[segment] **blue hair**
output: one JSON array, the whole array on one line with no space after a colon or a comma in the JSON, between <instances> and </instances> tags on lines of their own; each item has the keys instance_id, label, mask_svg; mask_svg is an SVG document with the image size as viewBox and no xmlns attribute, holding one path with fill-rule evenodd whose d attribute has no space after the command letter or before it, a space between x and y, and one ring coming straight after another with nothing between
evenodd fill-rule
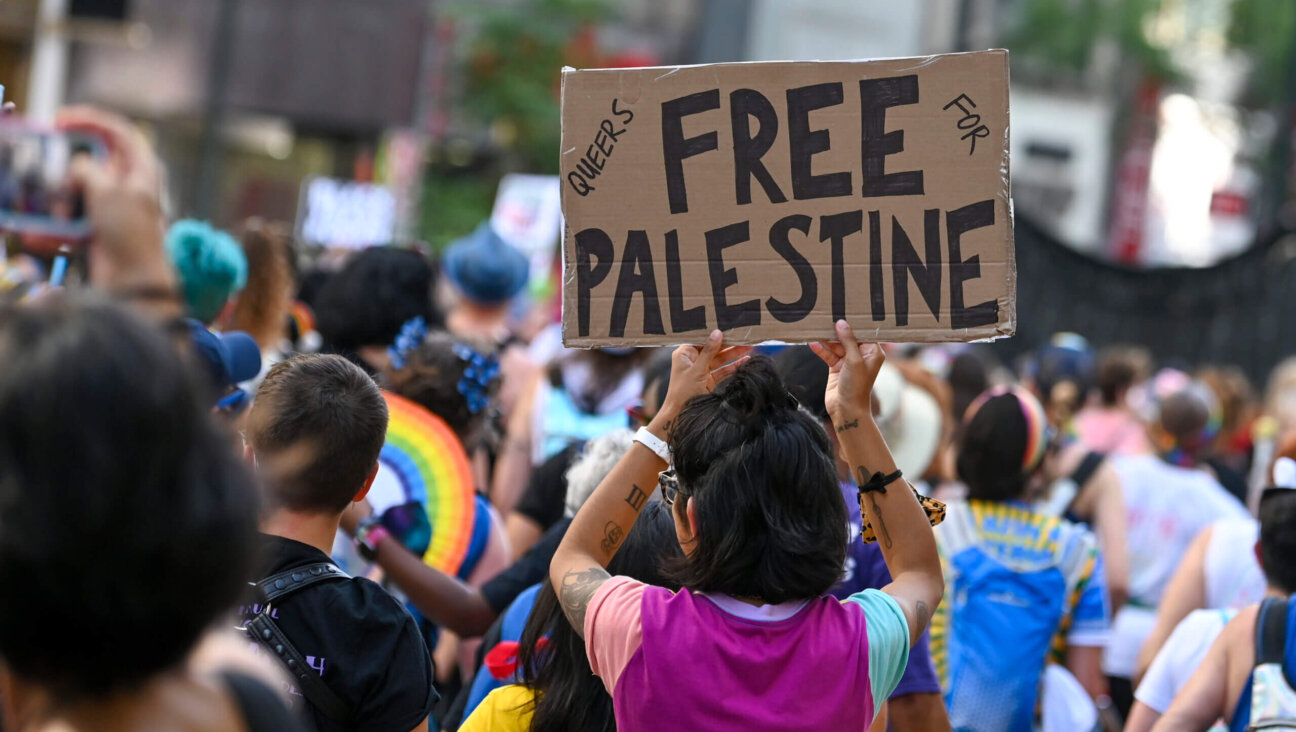
<instances>
[{"instance_id":1,"label":"blue hair","mask_svg":"<svg viewBox=\"0 0 1296 732\"><path fill-rule=\"evenodd\" d=\"M217 318L228 300L246 285L248 265L243 250L233 237L203 221L188 219L175 222L168 230L165 243L168 256L179 275L185 299L190 315L206 324L210 324Z\"/></svg>"}]
</instances>

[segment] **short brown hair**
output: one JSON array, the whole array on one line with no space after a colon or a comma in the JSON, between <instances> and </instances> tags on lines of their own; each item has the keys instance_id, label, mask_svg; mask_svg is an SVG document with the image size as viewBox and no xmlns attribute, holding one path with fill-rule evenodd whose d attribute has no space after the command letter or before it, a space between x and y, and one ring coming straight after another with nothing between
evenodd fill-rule
<instances>
[{"instance_id":1,"label":"short brown hair","mask_svg":"<svg viewBox=\"0 0 1296 732\"><path fill-rule=\"evenodd\" d=\"M268 496L274 504L295 511L341 513L361 489L375 466L385 440L388 421L387 404L374 380L356 365L338 355L298 355L274 365L261 385L249 417L247 437L266 479Z\"/></svg>"},{"instance_id":2,"label":"short brown hair","mask_svg":"<svg viewBox=\"0 0 1296 732\"><path fill-rule=\"evenodd\" d=\"M1117 406L1124 392L1140 381L1147 378L1150 368L1151 358L1147 350L1136 346L1121 345L1104 349L1098 356L1096 379L1100 394L1102 405L1109 407Z\"/></svg>"}]
</instances>

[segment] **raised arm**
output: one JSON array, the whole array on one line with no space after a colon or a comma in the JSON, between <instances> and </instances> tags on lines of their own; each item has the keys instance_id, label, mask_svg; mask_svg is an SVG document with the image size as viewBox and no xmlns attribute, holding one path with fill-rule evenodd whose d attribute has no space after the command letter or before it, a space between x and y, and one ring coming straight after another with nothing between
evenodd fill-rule
<instances>
[{"instance_id":1,"label":"raised arm","mask_svg":"<svg viewBox=\"0 0 1296 732\"><path fill-rule=\"evenodd\" d=\"M893 582L882 589L897 601L909 622L911 644L917 641L928 626L932 615L943 594L944 584L934 534L925 513L903 478L882 489L867 492L861 506L865 518L873 527ZM890 475L897 471L896 464L872 416L871 390L886 356L877 344L858 344L850 327L845 321L838 321L836 328L839 343L812 343L812 348L829 365L830 371L826 393L826 406L835 427L843 455L859 485L865 486L875 474Z\"/></svg>"},{"instance_id":2,"label":"raised arm","mask_svg":"<svg viewBox=\"0 0 1296 732\"><path fill-rule=\"evenodd\" d=\"M1229 678L1231 671L1230 647L1255 642L1249 637L1254 633L1255 609L1248 609L1240 613L1225 627L1185 686L1179 691L1171 705L1152 728L1154 732L1176 732L1182 730L1205 730L1222 717L1231 713L1230 694L1235 692Z\"/></svg>"},{"instance_id":3,"label":"raised arm","mask_svg":"<svg viewBox=\"0 0 1296 732\"><path fill-rule=\"evenodd\" d=\"M86 156L77 156L70 171L73 184L83 191L93 231L93 242L88 251L91 283L108 294L129 302L147 313L168 317L180 314L181 306L176 287L176 276L164 251L163 236L165 223L161 206L163 183L162 168L151 146L137 128L116 115L89 107L71 107L60 112L55 124L62 130L90 133L103 140L107 148L107 158L101 162Z\"/></svg>"},{"instance_id":4,"label":"raised arm","mask_svg":"<svg viewBox=\"0 0 1296 732\"><path fill-rule=\"evenodd\" d=\"M584 637L584 620L587 607L595 592L610 576L605 568L618 549L657 484L658 474L668 466L655 452L636 442L601 483L575 516L551 562L550 577L566 616L578 634ZM713 331L704 347L682 346L674 351L670 385L662 407L647 429L660 439L667 440L670 425L691 397L711 390L741 364L750 347L722 348L722 333Z\"/></svg>"}]
</instances>

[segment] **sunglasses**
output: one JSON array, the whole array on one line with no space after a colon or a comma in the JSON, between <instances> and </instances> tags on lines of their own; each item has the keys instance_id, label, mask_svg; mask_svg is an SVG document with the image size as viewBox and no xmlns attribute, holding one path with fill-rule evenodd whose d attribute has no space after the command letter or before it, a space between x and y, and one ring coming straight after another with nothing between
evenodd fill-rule
<instances>
[{"instance_id":1,"label":"sunglasses","mask_svg":"<svg viewBox=\"0 0 1296 732\"><path fill-rule=\"evenodd\" d=\"M658 473L658 484L660 488L663 501L669 506L674 506L677 497L682 493L678 479L674 467Z\"/></svg>"},{"instance_id":2,"label":"sunglasses","mask_svg":"<svg viewBox=\"0 0 1296 732\"><path fill-rule=\"evenodd\" d=\"M632 425L646 426L649 421L642 404L640 403L631 406L626 409L627 415Z\"/></svg>"}]
</instances>

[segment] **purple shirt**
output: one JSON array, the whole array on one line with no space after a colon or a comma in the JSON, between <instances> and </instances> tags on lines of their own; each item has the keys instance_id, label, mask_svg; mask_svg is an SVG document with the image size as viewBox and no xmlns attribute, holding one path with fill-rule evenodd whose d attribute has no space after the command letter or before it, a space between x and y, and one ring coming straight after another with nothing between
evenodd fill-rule
<instances>
[{"instance_id":1,"label":"purple shirt","mask_svg":"<svg viewBox=\"0 0 1296 732\"><path fill-rule=\"evenodd\" d=\"M907 620L894 598L872 589L841 601L828 597L756 607L723 595L670 591L618 576L605 581L591 599L584 625L589 664L612 696L618 729L624 732L659 729L752 732L780 732L791 729L867 730L877 709L873 699L889 696L905 668L910 649Z\"/></svg>"},{"instance_id":2,"label":"purple shirt","mask_svg":"<svg viewBox=\"0 0 1296 732\"><path fill-rule=\"evenodd\" d=\"M893 581L877 543L865 544L860 538L861 520L857 485L850 481L841 483L841 489L846 505L850 529L850 536L843 579L829 591L840 600L867 589L880 589ZM929 631L925 631L923 635L910 651L909 661L899 684L889 698L893 698L918 693L941 693L941 687L931 657L929 643Z\"/></svg>"}]
</instances>

